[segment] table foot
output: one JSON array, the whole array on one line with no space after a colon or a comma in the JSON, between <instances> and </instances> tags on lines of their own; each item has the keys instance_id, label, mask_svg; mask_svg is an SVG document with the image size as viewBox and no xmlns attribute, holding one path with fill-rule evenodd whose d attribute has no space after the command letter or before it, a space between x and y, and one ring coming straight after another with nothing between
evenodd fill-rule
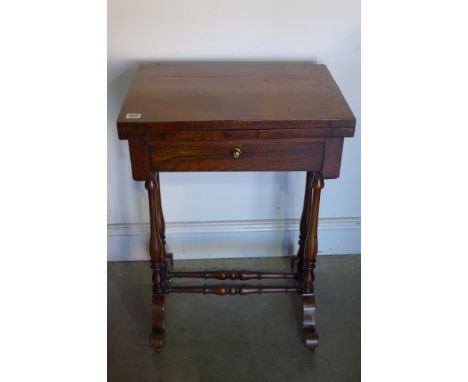
<instances>
[{"instance_id":1,"label":"table foot","mask_svg":"<svg viewBox=\"0 0 468 382\"><path fill-rule=\"evenodd\" d=\"M315 317L316 313L315 298L313 294L303 294L302 298L303 316L303 338L304 346L310 350L314 351L318 346L319 342L318 337L318 333L316 329Z\"/></svg>"},{"instance_id":2,"label":"table foot","mask_svg":"<svg viewBox=\"0 0 468 382\"><path fill-rule=\"evenodd\" d=\"M164 347L165 331L165 295L153 295L152 300L152 331L149 338L150 346L157 351L159 351Z\"/></svg>"}]
</instances>

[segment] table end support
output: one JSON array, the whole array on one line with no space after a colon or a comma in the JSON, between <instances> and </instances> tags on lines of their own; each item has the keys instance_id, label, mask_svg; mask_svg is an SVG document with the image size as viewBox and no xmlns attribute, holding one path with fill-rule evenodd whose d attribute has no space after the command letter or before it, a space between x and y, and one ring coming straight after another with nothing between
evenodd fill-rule
<instances>
[{"instance_id":1,"label":"table end support","mask_svg":"<svg viewBox=\"0 0 468 382\"><path fill-rule=\"evenodd\" d=\"M315 297L313 293L304 293L302 296L303 323L303 342L305 347L312 351L313 351L317 348L319 344L318 337L318 333L316 329L316 320L315 322L316 312Z\"/></svg>"},{"instance_id":2,"label":"table end support","mask_svg":"<svg viewBox=\"0 0 468 382\"><path fill-rule=\"evenodd\" d=\"M164 347L165 339L165 298L164 294L154 294L152 298L152 330L150 335L149 342L150 346L157 351L159 351Z\"/></svg>"},{"instance_id":3,"label":"table end support","mask_svg":"<svg viewBox=\"0 0 468 382\"><path fill-rule=\"evenodd\" d=\"M158 174L150 173L144 187L148 190L150 217L150 237L149 250L151 259L152 277L153 292L152 297L151 311L152 329L149 340L150 346L158 352L164 347L165 331L165 288L167 280L167 267L165 261L167 257L162 239L164 232L164 225L161 208L160 197L159 177Z\"/></svg>"},{"instance_id":4,"label":"table end support","mask_svg":"<svg viewBox=\"0 0 468 382\"><path fill-rule=\"evenodd\" d=\"M299 255L301 260L301 268L297 270L302 273L301 281L303 320L302 324L303 328L303 338L305 347L313 351L319 346L318 333L316 329L316 312L315 297L313 285L315 279L314 272L318 251L318 241L317 237L320 197L321 191L324 186L323 175L319 172L307 173L306 186L306 192L303 215L301 222L301 235Z\"/></svg>"}]
</instances>

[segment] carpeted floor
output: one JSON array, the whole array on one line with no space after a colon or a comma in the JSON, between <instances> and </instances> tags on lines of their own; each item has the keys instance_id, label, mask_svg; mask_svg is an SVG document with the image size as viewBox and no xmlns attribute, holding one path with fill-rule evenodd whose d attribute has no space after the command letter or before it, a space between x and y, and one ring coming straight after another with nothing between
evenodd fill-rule
<instances>
[{"instance_id":1,"label":"carpeted floor","mask_svg":"<svg viewBox=\"0 0 468 382\"><path fill-rule=\"evenodd\" d=\"M300 299L298 294L272 294L241 296L219 296L191 294L171 294L166 297L167 320L166 325L166 345L161 353L157 353L148 346L150 322L151 274L148 262L108 262L108 381L201 382L300 381L329 382L360 381L360 255L343 256L319 256L316 271L317 325L320 337L320 346L313 354L302 345L300 330ZM217 269L281 270L288 271L288 260L280 258L254 258L248 259L175 261L175 270ZM192 279L182 283L203 284L204 280ZM284 284L284 280L277 280L273 284ZM174 280L173 284L183 284L178 280ZM209 283L225 283L214 280Z\"/></svg>"}]
</instances>

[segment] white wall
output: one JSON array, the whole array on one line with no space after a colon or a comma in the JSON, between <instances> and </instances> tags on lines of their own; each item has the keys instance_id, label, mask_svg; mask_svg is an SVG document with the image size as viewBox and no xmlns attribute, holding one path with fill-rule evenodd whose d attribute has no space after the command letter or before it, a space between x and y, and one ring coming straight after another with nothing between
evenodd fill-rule
<instances>
[{"instance_id":1,"label":"white wall","mask_svg":"<svg viewBox=\"0 0 468 382\"><path fill-rule=\"evenodd\" d=\"M360 223L360 0L239 0L233 1L211 0L184 1L178 0L108 0L108 205L109 241L108 259L113 260L146 258L144 247L135 248L135 237L115 234L148 221L147 198L143 183L132 181L127 142L118 140L115 121L138 62L152 60L309 60L327 65L357 118L356 137L345 140L341 178L326 182L322 198L320 214L321 222L338 222L344 229L335 233L338 243L341 235L348 235L347 244L334 250L332 241L326 245L330 248L324 253L343 252L359 252L360 230L356 228ZM298 219L302 206L305 175L300 173L183 173L161 175L164 210L169 229L180 226L171 222L192 222L191 227L207 227L195 222L226 221L235 233L237 220L241 231L249 221L265 220L270 227L286 219ZM210 239L211 231L194 228L202 238ZM186 245L184 257L200 257ZM227 239L226 246L241 240L243 236L235 235L235 241ZM207 251L207 257L216 256L217 247ZM144 243L145 227L136 241ZM346 230L346 222L351 222L350 231ZM319 237L319 248L324 246Z\"/></svg>"}]
</instances>

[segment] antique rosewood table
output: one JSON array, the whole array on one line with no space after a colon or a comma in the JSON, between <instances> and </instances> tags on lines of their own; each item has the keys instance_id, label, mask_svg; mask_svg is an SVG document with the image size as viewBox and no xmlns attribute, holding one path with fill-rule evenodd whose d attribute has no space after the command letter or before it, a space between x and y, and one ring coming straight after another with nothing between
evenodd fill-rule
<instances>
[{"instance_id":1,"label":"antique rosewood table","mask_svg":"<svg viewBox=\"0 0 468 382\"><path fill-rule=\"evenodd\" d=\"M169 293L197 293L223 295L245 295L256 293L298 292L302 299L304 345L312 350L319 346L315 321L314 270L318 250L317 233L320 193L325 180L339 177L342 148L344 137L353 137L356 120L326 66L301 62L236 62L231 63L209 62L163 62L145 64L139 67L121 110L117 123L119 139L128 140L134 181L144 181L148 192L151 230L149 249L151 261L153 289L152 300L152 331L150 335L150 345L159 351L164 345L165 331L165 295ZM298 254L292 260L292 272L264 272L241 270L178 272L173 271L172 255L165 252L165 224L161 204L159 172L178 172L183 171L307 171L304 203L300 225ZM264 286L245 283L216 285L174 286L169 281L175 277L227 280L294 279L295 286Z\"/></svg>"}]
</instances>

